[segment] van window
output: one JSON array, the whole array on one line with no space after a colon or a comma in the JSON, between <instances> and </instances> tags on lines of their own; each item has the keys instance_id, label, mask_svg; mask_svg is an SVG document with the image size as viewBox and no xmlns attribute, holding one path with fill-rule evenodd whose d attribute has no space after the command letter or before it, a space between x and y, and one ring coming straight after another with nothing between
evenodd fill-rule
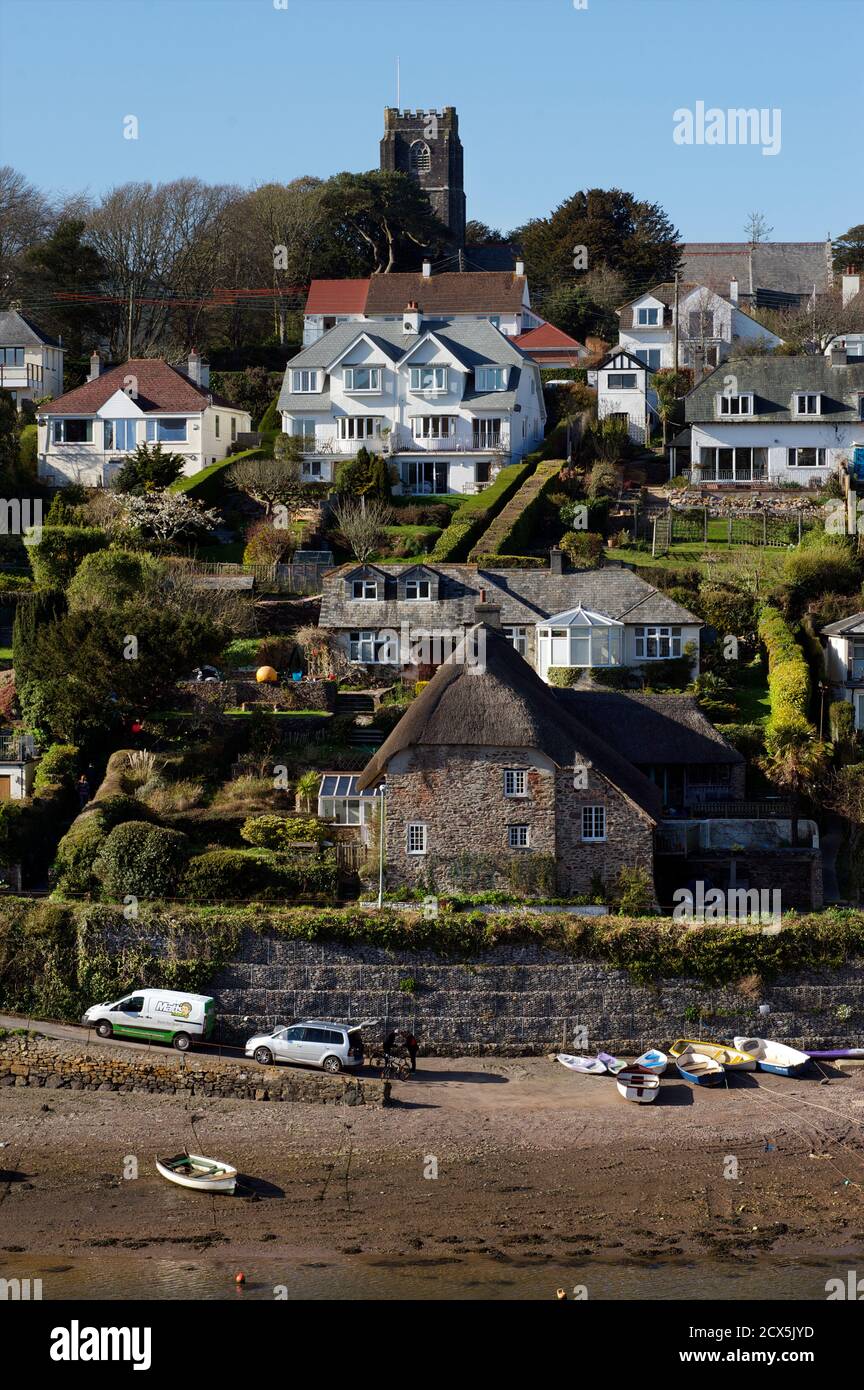
<instances>
[{"instance_id":1,"label":"van window","mask_svg":"<svg viewBox=\"0 0 864 1390\"><path fill-rule=\"evenodd\" d=\"M143 1010L144 1000L144 996L135 996L122 1001L115 1005L112 1011L122 1011L128 1013L139 1013Z\"/></svg>"},{"instance_id":2,"label":"van window","mask_svg":"<svg viewBox=\"0 0 864 1390\"><path fill-rule=\"evenodd\" d=\"M299 1027L295 1027L285 1030L284 1036L288 1039L297 1041L302 1039L304 1030Z\"/></svg>"},{"instance_id":3,"label":"van window","mask_svg":"<svg viewBox=\"0 0 864 1390\"><path fill-rule=\"evenodd\" d=\"M312 1042L328 1044L341 1044L343 1039L341 1034L329 1029L307 1027L304 1031L304 1040L308 1042Z\"/></svg>"}]
</instances>

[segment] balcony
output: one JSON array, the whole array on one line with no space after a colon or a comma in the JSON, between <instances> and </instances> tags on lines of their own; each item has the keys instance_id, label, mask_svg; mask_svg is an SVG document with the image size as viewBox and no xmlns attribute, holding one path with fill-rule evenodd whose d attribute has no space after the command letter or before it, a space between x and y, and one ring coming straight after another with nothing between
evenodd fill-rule
<instances>
[{"instance_id":1,"label":"balcony","mask_svg":"<svg viewBox=\"0 0 864 1390\"><path fill-rule=\"evenodd\" d=\"M394 426L389 439L389 453L443 453L447 454L509 452L510 446L509 429L504 425L500 430L481 435L468 428L467 422L459 420L453 433L439 436L418 436L405 426Z\"/></svg>"},{"instance_id":2,"label":"balcony","mask_svg":"<svg viewBox=\"0 0 864 1390\"><path fill-rule=\"evenodd\" d=\"M10 390L15 389L37 388L41 385L42 377L42 369L39 365L32 363L26 363L22 365L9 366L0 364L0 389Z\"/></svg>"}]
</instances>

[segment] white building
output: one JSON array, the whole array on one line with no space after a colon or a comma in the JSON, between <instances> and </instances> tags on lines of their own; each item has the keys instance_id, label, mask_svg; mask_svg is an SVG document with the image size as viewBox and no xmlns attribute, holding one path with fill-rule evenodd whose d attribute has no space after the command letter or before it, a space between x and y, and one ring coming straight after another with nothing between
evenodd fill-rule
<instances>
[{"instance_id":1,"label":"white building","mask_svg":"<svg viewBox=\"0 0 864 1390\"><path fill-rule=\"evenodd\" d=\"M36 768L39 760L32 735L7 730L0 732L0 801L20 800L30 796L32 792Z\"/></svg>"},{"instance_id":2,"label":"white building","mask_svg":"<svg viewBox=\"0 0 864 1390\"><path fill-rule=\"evenodd\" d=\"M657 420L657 396L651 385L651 372L642 358L630 351L618 348L611 351L597 366L596 375L598 420L611 419L626 422L630 439L637 444L647 444L653 427Z\"/></svg>"},{"instance_id":3,"label":"white building","mask_svg":"<svg viewBox=\"0 0 864 1390\"><path fill-rule=\"evenodd\" d=\"M339 461L353 457L361 447L387 457L395 473L395 492L407 494L469 493L488 485L501 466L517 461L542 441L546 416L539 368L495 326L482 319L425 319L416 304L408 304L396 322L350 322L337 325L288 362L279 403L284 433L303 439L305 475L326 482L335 481Z\"/></svg>"},{"instance_id":4,"label":"white building","mask_svg":"<svg viewBox=\"0 0 864 1390\"><path fill-rule=\"evenodd\" d=\"M864 465L864 362L847 362L846 353L838 350L829 355L741 358L709 375L685 398L686 421L691 431L691 475L693 483L725 483L794 482L816 486L826 481L833 471L848 465Z\"/></svg>"},{"instance_id":5,"label":"white building","mask_svg":"<svg viewBox=\"0 0 864 1390\"><path fill-rule=\"evenodd\" d=\"M825 350L826 354L830 356L832 350L845 350L849 362L864 360L864 288L862 288L862 276L857 273L842 274L841 287L843 317L846 324L842 332L829 342Z\"/></svg>"},{"instance_id":6,"label":"white building","mask_svg":"<svg viewBox=\"0 0 864 1390\"><path fill-rule=\"evenodd\" d=\"M739 306L737 281L731 281L729 297L723 297L704 285L678 284L678 366L699 372L712 369L728 358L733 346L738 343L763 343L767 350L782 344L782 339L765 328ZM617 310L619 318L619 345L643 360L651 370L671 368L675 366L674 345L676 317L674 283L666 282L653 287Z\"/></svg>"},{"instance_id":7,"label":"white building","mask_svg":"<svg viewBox=\"0 0 864 1390\"><path fill-rule=\"evenodd\" d=\"M825 657L827 678L832 687L833 698L852 704L854 711L854 723L857 730L864 729L864 613L860 612L822 628L822 636L826 642Z\"/></svg>"},{"instance_id":8,"label":"white building","mask_svg":"<svg viewBox=\"0 0 864 1390\"><path fill-rule=\"evenodd\" d=\"M250 415L209 390L209 368L193 350L185 373L159 359L135 359L102 373L98 354L93 354L88 382L47 405L38 415L38 469L41 480L58 486L74 482L90 486L107 486L130 454L141 444L161 444L164 450L184 457L184 474L193 474L226 457L239 434L250 431Z\"/></svg>"},{"instance_id":9,"label":"white building","mask_svg":"<svg viewBox=\"0 0 864 1390\"><path fill-rule=\"evenodd\" d=\"M64 349L17 310L0 311L0 389L8 391L19 408L24 400L37 400L62 394Z\"/></svg>"}]
</instances>

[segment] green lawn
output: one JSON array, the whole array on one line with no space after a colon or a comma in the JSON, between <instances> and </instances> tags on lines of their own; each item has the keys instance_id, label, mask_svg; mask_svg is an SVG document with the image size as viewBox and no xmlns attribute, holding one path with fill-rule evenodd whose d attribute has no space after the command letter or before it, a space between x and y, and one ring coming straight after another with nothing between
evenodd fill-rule
<instances>
[{"instance_id":1,"label":"green lawn","mask_svg":"<svg viewBox=\"0 0 864 1390\"><path fill-rule=\"evenodd\" d=\"M779 580L788 549L784 547L772 547L733 545L723 542L675 542L666 553L654 556L648 551L643 551L624 546L605 550L604 554L607 559L623 563L638 570L656 568L668 570L698 568L704 575L720 579L733 578L744 569L752 572L755 568L765 580Z\"/></svg>"},{"instance_id":2,"label":"green lawn","mask_svg":"<svg viewBox=\"0 0 864 1390\"><path fill-rule=\"evenodd\" d=\"M767 685L766 669L763 663L759 662L742 669L738 675L735 685L733 698L738 707L738 723L764 723L770 715L770 704Z\"/></svg>"}]
</instances>

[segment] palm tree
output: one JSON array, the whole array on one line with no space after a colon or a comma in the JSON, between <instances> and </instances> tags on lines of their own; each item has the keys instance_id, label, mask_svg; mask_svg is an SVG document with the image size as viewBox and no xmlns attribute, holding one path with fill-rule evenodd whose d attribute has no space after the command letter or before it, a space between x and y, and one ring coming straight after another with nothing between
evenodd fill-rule
<instances>
[{"instance_id":1,"label":"palm tree","mask_svg":"<svg viewBox=\"0 0 864 1390\"><path fill-rule=\"evenodd\" d=\"M296 784L296 791L298 800L307 814L311 813L312 801L317 798L320 779L320 774L314 770L308 770L299 777Z\"/></svg>"},{"instance_id":2,"label":"palm tree","mask_svg":"<svg viewBox=\"0 0 864 1390\"><path fill-rule=\"evenodd\" d=\"M766 754L758 764L772 783L789 791L792 804L792 842L795 847L799 844L799 824L802 793L806 787L814 786L824 773L829 757L829 747L815 737L815 728L802 716L798 715L769 730L766 740Z\"/></svg>"}]
</instances>

